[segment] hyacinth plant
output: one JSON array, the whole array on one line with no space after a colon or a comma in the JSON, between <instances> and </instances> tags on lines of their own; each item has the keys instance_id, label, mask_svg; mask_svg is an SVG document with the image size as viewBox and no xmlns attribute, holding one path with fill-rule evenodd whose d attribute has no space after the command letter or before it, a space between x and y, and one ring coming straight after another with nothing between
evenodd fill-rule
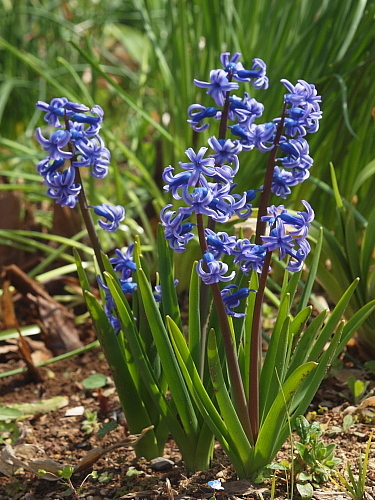
<instances>
[{"instance_id":1,"label":"hyacinth plant","mask_svg":"<svg viewBox=\"0 0 375 500\"><path fill-rule=\"evenodd\" d=\"M310 250L308 231L315 214L307 201L302 201L305 210L291 212L282 205L269 204L272 194L285 200L293 187L307 179L312 162L306 136L318 130L321 115L319 95L313 85L301 80L295 85L282 79L287 90L280 116L269 122L258 124L265 107L246 92L240 97L235 93L241 85L251 84L255 89L268 89L266 67L262 59L254 59L251 69L244 69L239 54L223 53L221 57L222 67L211 71L209 82L194 80L195 85L206 90L210 105L194 104L188 108L188 123L193 130L196 144L200 133L217 124L218 134L210 137L207 146L186 149L188 161L180 162L180 172L170 165L165 168L163 178L170 201L161 211L157 242L158 270L156 276L150 276L138 239L129 248L119 249L109 258L101 252L99 237L91 216L92 211L101 218L98 225L105 231L116 231L125 217L124 207L105 205L91 207L86 200L80 170L87 167L95 178L106 176L111 157L99 134L104 111L97 105L92 110L63 98L53 99L50 103L38 102L37 107L46 113L45 120L56 129L47 140L39 128L36 135L48 156L37 165L50 195L59 204L73 207L78 202L96 255L101 302L94 296L78 255L77 266L86 301L105 355L109 363L130 431L134 434L151 425L155 426L137 446L136 451L148 459L161 454L169 432L180 448L187 470L192 471L209 467L215 436L228 455L240 478L252 476L271 462L286 439L295 418L306 410L331 362L338 354L357 327L373 310L374 304L366 305L345 324L341 318L357 284L353 282L330 314L326 310L311 319L312 308L307 305L319 258L320 237L306 283L301 282L304 262ZM284 275L277 304L277 316L265 355L261 355L262 311L270 269L276 259L284 263ZM200 261L192 262L187 321L181 313L176 288L173 253L182 254L193 240L198 241L201 253ZM256 150L268 154L263 185L237 194L235 177L240 168L240 157ZM257 218L254 237L247 238L233 231L233 221L245 221L251 217ZM258 209L252 206L259 196Z\"/></svg>"}]
</instances>

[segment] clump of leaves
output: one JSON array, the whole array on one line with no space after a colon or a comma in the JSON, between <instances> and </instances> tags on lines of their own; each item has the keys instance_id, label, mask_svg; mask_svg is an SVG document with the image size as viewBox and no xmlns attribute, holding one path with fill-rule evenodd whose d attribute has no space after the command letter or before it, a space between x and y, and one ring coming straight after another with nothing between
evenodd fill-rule
<instances>
[{"instance_id":1,"label":"clump of leaves","mask_svg":"<svg viewBox=\"0 0 375 500\"><path fill-rule=\"evenodd\" d=\"M95 479L97 479L99 483L107 483L111 481L113 477L113 474L108 472L107 471L100 474L99 475L97 471L93 471L91 474L91 476Z\"/></svg>"},{"instance_id":2,"label":"clump of leaves","mask_svg":"<svg viewBox=\"0 0 375 500\"><path fill-rule=\"evenodd\" d=\"M320 438L323 432L319 423L315 421L310 424L304 416L299 416L296 420L296 431L301 441L295 441L294 446L296 451L296 455L294 459L294 468L296 475L296 487L301 496L305 500L311 500L313 493L313 489L319 485L328 481L333 470L342 460L334 457L335 444L330 444L326 446Z\"/></svg>"},{"instance_id":3,"label":"clump of leaves","mask_svg":"<svg viewBox=\"0 0 375 500\"><path fill-rule=\"evenodd\" d=\"M365 495L366 480L369 462L369 458L373 434L372 431L368 440L364 455L360 454L358 462L358 475L355 476L349 463L347 463L347 477L340 473L336 472L337 482L331 476L331 481L335 484L340 487L341 490L345 492L354 500L362 500Z\"/></svg>"},{"instance_id":4,"label":"clump of leaves","mask_svg":"<svg viewBox=\"0 0 375 500\"><path fill-rule=\"evenodd\" d=\"M12 445L16 443L21 434L21 432L17 424L13 422L6 422L0 421L0 444L6 444L4 443L12 444Z\"/></svg>"},{"instance_id":5,"label":"clump of leaves","mask_svg":"<svg viewBox=\"0 0 375 500\"><path fill-rule=\"evenodd\" d=\"M86 410L85 413L86 419L82 421L81 429L88 434L90 434L99 430L100 426L98 419L97 413L96 411L92 412L90 410Z\"/></svg>"},{"instance_id":6,"label":"clump of leaves","mask_svg":"<svg viewBox=\"0 0 375 500\"><path fill-rule=\"evenodd\" d=\"M112 477L112 474L105 473L98 475L97 471L93 471L87 475L78 487L74 487L71 479L74 473L74 466L67 465L57 472L58 476L61 480L62 484L68 488L63 492L63 496L73 498L74 500L78 500L81 498L80 494L82 493L85 482L91 477L94 479L98 479L101 483L109 482ZM38 474L41 478L47 473L44 469L38 470Z\"/></svg>"}]
</instances>

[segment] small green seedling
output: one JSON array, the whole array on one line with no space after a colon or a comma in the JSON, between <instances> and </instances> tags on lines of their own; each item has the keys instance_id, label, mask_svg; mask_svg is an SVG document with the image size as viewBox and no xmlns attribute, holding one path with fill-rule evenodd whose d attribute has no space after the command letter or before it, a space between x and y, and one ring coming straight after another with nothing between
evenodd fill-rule
<instances>
[{"instance_id":1,"label":"small green seedling","mask_svg":"<svg viewBox=\"0 0 375 500\"><path fill-rule=\"evenodd\" d=\"M113 474L112 473L104 472L99 475L97 471L93 471L91 474L91 475L93 479L97 479L99 483L107 483L113 478Z\"/></svg>"},{"instance_id":2,"label":"small green seedling","mask_svg":"<svg viewBox=\"0 0 375 500\"><path fill-rule=\"evenodd\" d=\"M71 495L75 499L79 499L78 490L74 486L71 480L71 478L74 472L74 466L66 466L57 472L58 477L62 479L62 484L67 486L67 490L62 494L65 496ZM48 472L40 468L38 471L38 476L43 477Z\"/></svg>"},{"instance_id":3,"label":"small green seedling","mask_svg":"<svg viewBox=\"0 0 375 500\"><path fill-rule=\"evenodd\" d=\"M118 427L118 423L114 420L110 420L107 422L103 423L103 424L99 429L97 433L97 437L102 438L109 432L116 429Z\"/></svg>"},{"instance_id":4,"label":"small green seedling","mask_svg":"<svg viewBox=\"0 0 375 500\"><path fill-rule=\"evenodd\" d=\"M347 472L348 478L337 472L335 474L338 480L338 482L332 477L330 478L333 483L346 493L354 500L363 500L365 493L366 480L369 462L369 457L373 434L372 431L367 442L364 457L360 454L358 462L358 475L355 476L349 463L347 463Z\"/></svg>"},{"instance_id":5,"label":"small green seedling","mask_svg":"<svg viewBox=\"0 0 375 500\"><path fill-rule=\"evenodd\" d=\"M134 466L130 466L127 471L126 474L127 477L132 477L137 476L143 473L143 471L137 470Z\"/></svg>"},{"instance_id":6,"label":"small green seedling","mask_svg":"<svg viewBox=\"0 0 375 500\"><path fill-rule=\"evenodd\" d=\"M86 419L82 422L81 429L88 434L90 434L99 430L100 426L99 422L97 420L97 412L91 412L90 410L86 410L85 413Z\"/></svg>"},{"instance_id":7,"label":"small green seedling","mask_svg":"<svg viewBox=\"0 0 375 500\"><path fill-rule=\"evenodd\" d=\"M334 436L339 434L348 432L356 422L356 418L354 418L352 414L348 414L343 417L343 419L342 426L332 426L329 431L328 434L330 436Z\"/></svg>"},{"instance_id":8,"label":"small green seedling","mask_svg":"<svg viewBox=\"0 0 375 500\"><path fill-rule=\"evenodd\" d=\"M369 381L363 381L359 379L355 379L352 375L351 377L349 377L347 381L348 385L352 398L353 403L357 406L363 398L369 384Z\"/></svg>"},{"instance_id":9,"label":"small green seedling","mask_svg":"<svg viewBox=\"0 0 375 500\"><path fill-rule=\"evenodd\" d=\"M14 445L17 441L21 434L21 432L17 424L13 422L8 422L0 421L0 444L9 444Z\"/></svg>"},{"instance_id":10,"label":"small green seedling","mask_svg":"<svg viewBox=\"0 0 375 500\"><path fill-rule=\"evenodd\" d=\"M104 472L98 476L98 479L99 483L107 483L111 481L113 477L113 475L112 473Z\"/></svg>"},{"instance_id":11,"label":"small green seedling","mask_svg":"<svg viewBox=\"0 0 375 500\"><path fill-rule=\"evenodd\" d=\"M62 481L63 485L67 486L67 489L63 492L63 496L70 496L76 500L81 499L80 494L82 491L84 483L91 477L100 481L100 477L104 475L98 476L98 472L94 471L86 476L82 482L78 487L74 487L71 479L74 473L74 466L66 466L57 472L58 476ZM38 471L38 476L43 477L48 472L40 468ZM107 477L111 476L107 473ZM100 482L105 482L104 480ZM51 472L48 473L51 474Z\"/></svg>"},{"instance_id":12,"label":"small green seedling","mask_svg":"<svg viewBox=\"0 0 375 500\"><path fill-rule=\"evenodd\" d=\"M295 441L294 446L297 454L294 460L294 466L296 483L296 487L303 500L311 500L313 493L313 489L319 485L328 481L333 469L342 461L338 458L334 458L335 444L330 444L326 446L320 439L323 432L318 422L309 423L305 417L299 416L296 420L296 431L301 441Z\"/></svg>"}]
</instances>

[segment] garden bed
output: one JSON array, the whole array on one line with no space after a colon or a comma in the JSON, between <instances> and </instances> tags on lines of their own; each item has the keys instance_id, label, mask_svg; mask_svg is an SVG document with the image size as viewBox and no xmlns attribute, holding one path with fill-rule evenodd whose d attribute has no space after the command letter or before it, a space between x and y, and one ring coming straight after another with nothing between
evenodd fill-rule
<instances>
[{"instance_id":1,"label":"garden bed","mask_svg":"<svg viewBox=\"0 0 375 500\"><path fill-rule=\"evenodd\" d=\"M25 374L0 379L0 395L2 403L6 405L36 402L58 396L65 396L68 400L66 406L51 412L29 416L18 424L21 431L21 442L37 445L44 450L48 457L61 464L75 466L94 447L107 447L125 439L126 433L118 400L111 381L109 369L99 347L83 354L50 365L40 369L44 380L39 383L28 382ZM218 445L215 446L215 456L210 470L188 475L173 440L168 440L164 456L173 462L165 470L157 471L143 459L137 459L131 446L116 449L101 458L90 469L71 477L76 489L93 469L97 472L97 478L88 478L77 498L95 499L130 498L170 499L175 498L209 498L215 495L207 482L214 479L221 479L225 490L216 492L217 499L233 498L254 499L269 498L270 482L254 485L247 481L237 481L236 474ZM359 453L364 450L372 426L360 419L345 431L341 431L345 409L350 405L345 398L345 383L331 376L325 380L310 409L317 412L316 419L325 431L322 439L325 443L334 442L337 446L335 456L352 464L355 469ZM68 494L66 485L59 481L48 481L29 472L20 470L11 479L0 474L0 499L50 499L75 498ZM66 410L81 406L87 411L97 412L97 423L95 431L89 434L81 428L86 415L66 416ZM107 374L108 384L101 391L108 400L98 397L98 390L83 390L82 381L93 373ZM21 366L17 352L10 352L0 356L0 372ZM325 483L315 497L319 499L332 498L350 498L337 491L331 483ZM119 423L117 429L109 432L101 439L96 436L97 427L115 417ZM276 482L276 499L289 498L282 472ZM375 461L372 454L367 481L369 486L375 492ZM288 442L277 457L277 461L284 460L290 461L290 446ZM341 370L339 377L348 374Z\"/></svg>"}]
</instances>

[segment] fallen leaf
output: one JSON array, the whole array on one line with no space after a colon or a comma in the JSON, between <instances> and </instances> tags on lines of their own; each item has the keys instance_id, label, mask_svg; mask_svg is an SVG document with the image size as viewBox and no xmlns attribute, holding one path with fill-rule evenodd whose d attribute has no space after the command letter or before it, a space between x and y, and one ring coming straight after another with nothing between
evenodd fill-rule
<instances>
[{"instance_id":1,"label":"fallen leaf","mask_svg":"<svg viewBox=\"0 0 375 500\"><path fill-rule=\"evenodd\" d=\"M15 265L3 267L8 281L17 289L17 291L26 297L38 307L40 319L44 326L45 336L45 342L48 348L56 355L60 354L82 347L78 332L74 324L74 315L68 311L66 307L54 300L42 286L37 281L32 279L19 268Z\"/></svg>"},{"instance_id":2,"label":"fallen leaf","mask_svg":"<svg viewBox=\"0 0 375 500\"><path fill-rule=\"evenodd\" d=\"M64 465L58 463L48 457L43 449L34 444L21 444L13 447L6 443L0 453L0 472L9 477L11 477L20 467L37 475L39 470L46 471L42 478L47 480L54 481L60 479L58 472L64 468ZM106 454L115 449L125 446L134 446L154 426L151 426L142 430L141 434L132 435L128 436L125 440L105 448L99 447L92 449L87 454L75 467L73 473L78 473L89 468L98 460Z\"/></svg>"},{"instance_id":3,"label":"fallen leaf","mask_svg":"<svg viewBox=\"0 0 375 500\"><path fill-rule=\"evenodd\" d=\"M44 450L33 444L23 444L13 447L8 444L7 443L0 453L0 472L9 477L10 477L15 473L17 469L22 468L27 470L35 474L40 470L47 471L42 477L47 480L54 481L61 479L57 472L63 469L62 465L48 458Z\"/></svg>"},{"instance_id":4,"label":"fallen leaf","mask_svg":"<svg viewBox=\"0 0 375 500\"><path fill-rule=\"evenodd\" d=\"M36 403L30 403L9 405L0 407L0 411L4 411L5 409L12 410L16 410L19 414L11 420L21 420L33 415L38 414L42 414L54 411L68 405L69 401L68 397L64 396L57 396L52 398L40 401Z\"/></svg>"},{"instance_id":5,"label":"fallen leaf","mask_svg":"<svg viewBox=\"0 0 375 500\"><path fill-rule=\"evenodd\" d=\"M371 396L363 400L359 406L356 408L359 410L361 410L370 406L371 407L375 407L375 396Z\"/></svg>"},{"instance_id":6,"label":"fallen leaf","mask_svg":"<svg viewBox=\"0 0 375 500\"><path fill-rule=\"evenodd\" d=\"M141 434L132 435L128 436L125 440L105 448L99 447L94 448L88 452L86 456L78 463L74 469L74 473L78 473L83 471L89 468L97 461L106 454L118 448L125 446L133 446L138 443L147 432L153 428L153 425L142 430Z\"/></svg>"}]
</instances>

